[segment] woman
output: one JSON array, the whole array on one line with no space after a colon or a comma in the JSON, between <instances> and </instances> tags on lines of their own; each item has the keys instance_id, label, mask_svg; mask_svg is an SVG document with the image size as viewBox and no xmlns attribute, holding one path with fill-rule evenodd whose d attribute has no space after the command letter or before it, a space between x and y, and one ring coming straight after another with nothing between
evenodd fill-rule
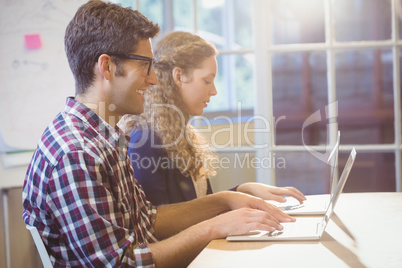
<instances>
[{"instance_id":1,"label":"woman","mask_svg":"<svg viewBox=\"0 0 402 268\"><path fill-rule=\"evenodd\" d=\"M155 70L160 84L149 87L144 93L144 114L140 117L127 117L122 120L122 125L135 127L130 136L129 156L132 162L136 179L140 182L148 199L155 205L181 202L186 201L212 193L208 177L216 174L215 170L207 163L216 163L217 156L210 151L206 142L188 122L192 116L201 115L211 97L217 94L214 82L217 73L216 48L212 45L197 35L186 32L171 32L161 39L157 44L154 51L155 61ZM301 202L305 199L304 195L293 187L277 187L256 183L245 183L231 189L267 199L284 202L284 195L292 196Z\"/></svg>"}]
</instances>

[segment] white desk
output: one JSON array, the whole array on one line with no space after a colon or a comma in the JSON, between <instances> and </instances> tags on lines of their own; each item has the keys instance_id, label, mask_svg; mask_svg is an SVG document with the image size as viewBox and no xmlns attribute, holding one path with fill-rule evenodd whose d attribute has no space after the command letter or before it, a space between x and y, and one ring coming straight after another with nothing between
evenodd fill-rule
<instances>
[{"instance_id":1,"label":"white desk","mask_svg":"<svg viewBox=\"0 0 402 268\"><path fill-rule=\"evenodd\" d=\"M228 242L223 239L212 241L189 266L190 268L205 267L294 267L383 267L402 267L402 193L354 193L341 195L335 208L335 213L327 227L326 231L320 241L298 242Z\"/></svg>"}]
</instances>

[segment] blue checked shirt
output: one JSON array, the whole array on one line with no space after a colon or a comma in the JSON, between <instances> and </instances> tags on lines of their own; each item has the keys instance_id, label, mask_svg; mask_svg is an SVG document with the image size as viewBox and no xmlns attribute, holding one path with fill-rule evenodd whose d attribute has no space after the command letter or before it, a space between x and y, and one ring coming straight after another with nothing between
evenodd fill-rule
<instances>
[{"instance_id":1,"label":"blue checked shirt","mask_svg":"<svg viewBox=\"0 0 402 268\"><path fill-rule=\"evenodd\" d=\"M128 139L118 127L113 128L87 107L71 98L67 98L65 111L60 113L44 132L28 168L23 189L23 218L26 224L34 226L38 229L49 253L51 260L55 267L154 267L154 262L147 244L157 241L154 233L153 226L156 216L156 207L146 200L144 193L134 176L130 160L127 156Z\"/></svg>"}]
</instances>

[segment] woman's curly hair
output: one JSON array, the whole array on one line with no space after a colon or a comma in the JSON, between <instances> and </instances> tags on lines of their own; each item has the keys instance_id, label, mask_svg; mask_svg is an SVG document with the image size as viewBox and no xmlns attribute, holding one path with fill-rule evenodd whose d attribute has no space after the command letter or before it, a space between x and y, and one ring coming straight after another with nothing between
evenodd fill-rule
<instances>
[{"instance_id":1,"label":"woman's curly hair","mask_svg":"<svg viewBox=\"0 0 402 268\"><path fill-rule=\"evenodd\" d=\"M156 85L151 86L145 91L144 98L144 113L139 117L131 117L131 120L135 120L137 128L143 126L144 120L151 126L152 130L156 133L169 157L176 165L185 176L191 176L195 179L205 178L209 176L214 176L216 173L211 164L218 158L215 154L211 152L207 143L203 137L189 123L190 115L187 111L178 90L178 88L173 79L173 69L178 66L190 80L192 77L193 70L199 68L204 60L209 57L217 55L217 51L214 46L197 35L187 32L182 32L178 31L169 33L158 42L154 50L155 62L155 72L160 82Z\"/></svg>"}]
</instances>

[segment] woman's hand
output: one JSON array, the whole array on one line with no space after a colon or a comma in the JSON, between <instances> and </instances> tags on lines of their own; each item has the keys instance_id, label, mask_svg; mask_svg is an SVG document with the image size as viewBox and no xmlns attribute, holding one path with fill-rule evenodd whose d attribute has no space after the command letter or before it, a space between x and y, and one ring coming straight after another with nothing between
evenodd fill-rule
<instances>
[{"instance_id":1,"label":"woman's hand","mask_svg":"<svg viewBox=\"0 0 402 268\"><path fill-rule=\"evenodd\" d=\"M260 183L253 183L249 182L251 183L246 183L242 184L237 187L237 191L249 194L254 196L259 197L265 200L271 200L279 202L285 202L286 200L284 196L290 196L296 198L301 204L306 199L303 193L294 187L279 187L267 185Z\"/></svg>"}]
</instances>

